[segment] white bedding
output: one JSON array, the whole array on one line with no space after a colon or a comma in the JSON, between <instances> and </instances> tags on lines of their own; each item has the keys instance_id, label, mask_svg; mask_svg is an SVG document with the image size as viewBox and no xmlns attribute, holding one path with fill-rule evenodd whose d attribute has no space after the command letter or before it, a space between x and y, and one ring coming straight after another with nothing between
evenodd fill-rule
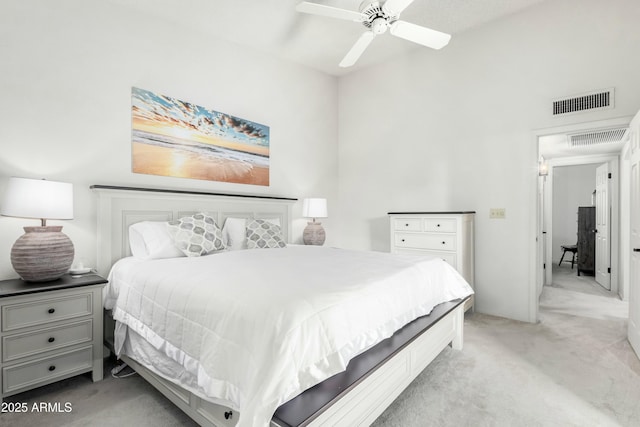
<instances>
[{"instance_id":1,"label":"white bedding","mask_svg":"<svg viewBox=\"0 0 640 427\"><path fill-rule=\"evenodd\" d=\"M278 406L310 387L345 369L350 359L385 338L415 318L427 314L439 303L469 296L474 291L453 268L438 258L395 255L384 253L351 251L325 247L292 246L282 249L267 249L224 252L202 257L153 260L123 259L114 264L105 293L105 307L113 310L115 320L146 339L153 347L184 368L184 374L169 379L200 395L240 411L238 426L267 426ZM122 352L123 335L116 334L115 351Z\"/></svg>"}]
</instances>

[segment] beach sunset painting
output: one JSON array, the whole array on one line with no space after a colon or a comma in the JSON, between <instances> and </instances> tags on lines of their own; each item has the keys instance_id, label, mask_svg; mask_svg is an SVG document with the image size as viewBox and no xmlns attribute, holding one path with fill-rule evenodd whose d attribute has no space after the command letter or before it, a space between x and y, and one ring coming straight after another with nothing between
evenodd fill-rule
<instances>
[{"instance_id":1,"label":"beach sunset painting","mask_svg":"<svg viewBox=\"0 0 640 427\"><path fill-rule=\"evenodd\" d=\"M267 186L269 185L269 127L263 125L145 90L132 87L132 172L137 173Z\"/></svg>"}]
</instances>

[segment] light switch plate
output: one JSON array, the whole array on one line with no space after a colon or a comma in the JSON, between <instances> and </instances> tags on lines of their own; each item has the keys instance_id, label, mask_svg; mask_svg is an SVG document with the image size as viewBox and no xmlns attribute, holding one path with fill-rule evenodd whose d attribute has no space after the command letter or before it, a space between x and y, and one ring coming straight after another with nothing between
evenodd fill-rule
<instances>
[{"instance_id":1,"label":"light switch plate","mask_svg":"<svg viewBox=\"0 0 640 427\"><path fill-rule=\"evenodd\" d=\"M490 208L490 219L505 219L506 213L506 209L504 208Z\"/></svg>"}]
</instances>

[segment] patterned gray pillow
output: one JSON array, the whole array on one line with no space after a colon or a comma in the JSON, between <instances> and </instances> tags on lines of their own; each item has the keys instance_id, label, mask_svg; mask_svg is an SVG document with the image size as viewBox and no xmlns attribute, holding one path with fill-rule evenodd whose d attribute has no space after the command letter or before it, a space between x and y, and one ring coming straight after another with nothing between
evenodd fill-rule
<instances>
[{"instance_id":1,"label":"patterned gray pillow","mask_svg":"<svg viewBox=\"0 0 640 427\"><path fill-rule=\"evenodd\" d=\"M265 220L258 220L248 221L246 228L247 246L250 249L265 248L282 248L286 247L286 243L282 235L281 228L277 225Z\"/></svg>"},{"instance_id":2,"label":"patterned gray pillow","mask_svg":"<svg viewBox=\"0 0 640 427\"><path fill-rule=\"evenodd\" d=\"M214 218L204 213L198 213L191 216L183 217L179 219L168 223L168 227L177 248L181 250L184 254L190 257L202 256L214 251L225 249L225 245L223 240L221 231L215 222Z\"/></svg>"}]
</instances>

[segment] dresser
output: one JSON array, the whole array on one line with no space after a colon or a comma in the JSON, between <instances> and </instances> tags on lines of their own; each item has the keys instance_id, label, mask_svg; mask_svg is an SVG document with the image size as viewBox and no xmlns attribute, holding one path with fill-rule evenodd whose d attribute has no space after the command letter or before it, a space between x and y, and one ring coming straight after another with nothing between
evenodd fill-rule
<instances>
[{"instance_id":1,"label":"dresser","mask_svg":"<svg viewBox=\"0 0 640 427\"><path fill-rule=\"evenodd\" d=\"M86 372L91 372L93 382L103 379L103 366L102 351L103 345L102 288L107 281L99 276L91 274L73 278L67 275L55 281L40 283L28 283L18 279L0 281L0 401L5 397Z\"/></svg>"},{"instance_id":2,"label":"dresser","mask_svg":"<svg viewBox=\"0 0 640 427\"><path fill-rule=\"evenodd\" d=\"M457 212L389 212L390 224L390 247L392 253L417 254L423 254L441 257L445 261L455 268L474 289L474 211L459 211ZM466 310L473 306L473 297L465 305Z\"/></svg>"}]
</instances>

